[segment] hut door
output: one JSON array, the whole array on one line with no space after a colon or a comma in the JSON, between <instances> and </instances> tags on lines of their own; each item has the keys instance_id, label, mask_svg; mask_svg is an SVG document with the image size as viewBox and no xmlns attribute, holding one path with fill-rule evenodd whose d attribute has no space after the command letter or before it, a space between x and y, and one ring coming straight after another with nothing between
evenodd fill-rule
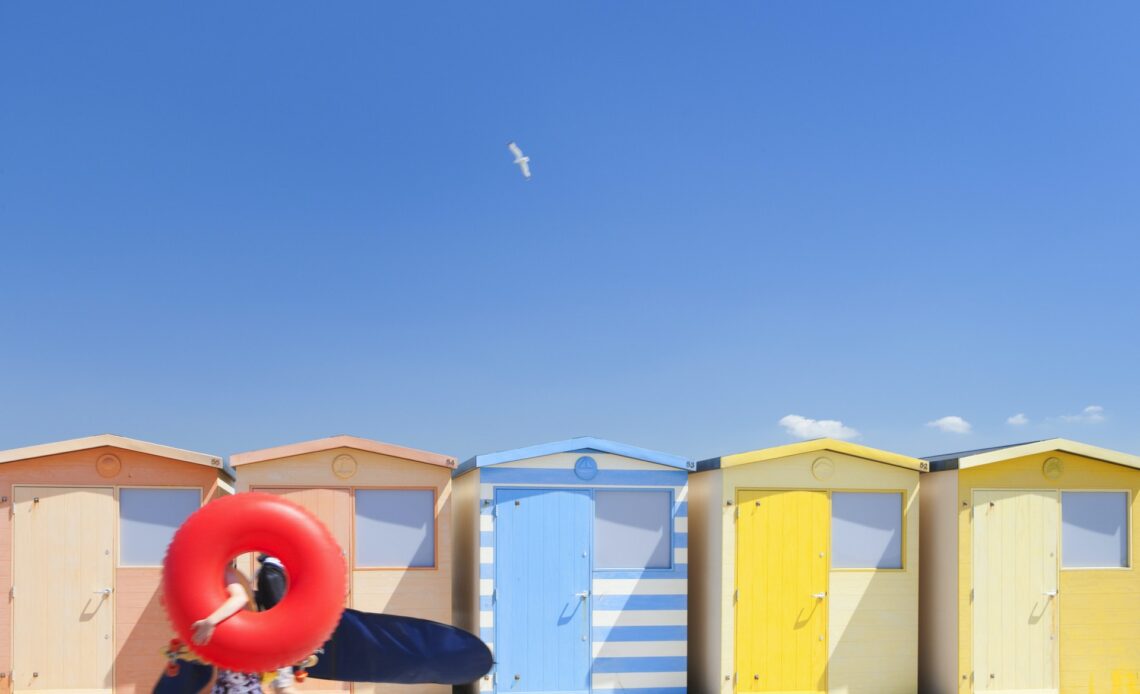
<instances>
[{"instance_id":1,"label":"hut door","mask_svg":"<svg viewBox=\"0 0 1140 694\"><path fill-rule=\"evenodd\" d=\"M528 490L499 488L496 495L495 541L495 624L496 688L498 692L548 692L561 694L590 692L590 592L592 541L592 499L589 491L565 489Z\"/></svg>"},{"instance_id":2,"label":"hut door","mask_svg":"<svg viewBox=\"0 0 1140 694\"><path fill-rule=\"evenodd\" d=\"M13 606L14 654L12 686L15 691L58 691L66 689L110 692L112 688L114 599L114 551L115 503L112 488L18 487L14 488L13 522L14 556Z\"/></svg>"},{"instance_id":3,"label":"hut door","mask_svg":"<svg viewBox=\"0 0 1140 694\"><path fill-rule=\"evenodd\" d=\"M351 490L347 488L279 488L259 487L252 490L282 496L312 512L331 532L345 554L351 577L352 563L350 552L352 538L352 507ZM303 694L317 694L321 692L346 692L354 689L352 684L315 679L310 679L293 687ZM352 606L352 597L351 592L353 581L350 579L348 588L350 592L346 599L346 605Z\"/></svg>"},{"instance_id":4,"label":"hut door","mask_svg":"<svg viewBox=\"0 0 1140 694\"><path fill-rule=\"evenodd\" d=\"M990 692L1056 692L1058 688L1056 609L1058 580L1058 549L1059 505L1057 492L1044 490L975 491L973 510L973 574L974 690Z\"/></svg>"},{"instance_id":5,"label":"hut door","mask_svg":"<svg viewBox=\"0 0 1140 694\"><path fill-rule=\"evenodd\" d=\"M826 491L793 490L789 491L738 491L737 544L736 663L736 692L823 692L826 688L829 507Z\"/></svg>"}]
</instances>

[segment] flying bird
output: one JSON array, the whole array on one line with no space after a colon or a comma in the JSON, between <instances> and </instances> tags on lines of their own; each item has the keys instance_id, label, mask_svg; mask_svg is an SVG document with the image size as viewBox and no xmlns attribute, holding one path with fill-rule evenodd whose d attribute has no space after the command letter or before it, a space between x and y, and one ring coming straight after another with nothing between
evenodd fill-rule
<instances>
[{"instance_id":1,"label":"flying bird","mask_svg":"<svg viewBox=\"0 0 1140 694\"><path fill-rule=\"evenodd\" d=\"M515 142L511 141L507 146L515 158L513 163L518 164L524 177L529 180L531 177L529 166L529 157L523 155L522 151Z\"/></svg>"}]
</instances>

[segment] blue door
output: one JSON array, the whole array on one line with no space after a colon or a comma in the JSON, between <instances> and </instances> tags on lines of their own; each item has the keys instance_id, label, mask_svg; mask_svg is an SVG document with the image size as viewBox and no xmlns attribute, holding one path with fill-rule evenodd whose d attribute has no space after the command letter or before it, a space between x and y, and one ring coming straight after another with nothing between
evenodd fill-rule
<instances>
[{"instance_id":1,"label":"blue door","mask_svg":"<svg viewBox=\"0 0 1140 694\"><path fill-rule=\"evenodd\" d=\"M589 492L569 489L499 489L496 494L495 549L495 644L497 687L498 693L582 693L590 691L590 667L591 653L589 603L592 544L592 499Z\"/></svg>"}]
</instances>

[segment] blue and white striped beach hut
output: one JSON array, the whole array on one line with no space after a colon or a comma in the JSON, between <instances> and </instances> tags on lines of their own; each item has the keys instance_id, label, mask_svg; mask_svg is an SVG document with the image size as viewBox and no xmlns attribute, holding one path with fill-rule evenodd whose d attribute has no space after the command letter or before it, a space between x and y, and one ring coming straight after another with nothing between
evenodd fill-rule
<instances>
[{"instance_id":1,"label":"blue and white striped beach hut","mask_svg":"<svg viewBox=\"0 0 1140 694\"><path fill-rule=\"evenodd\" d=\"M590 437L585 437L475 457L457 467L453 488L456 528L456 552L454 609L459 625L481 635L494 651L496 667L480 684L479 690L513 694L633 692L639 694L682 694L686 691L687 651L687 477L696 465L684 458Z\"/></svg>"}]
</instances>

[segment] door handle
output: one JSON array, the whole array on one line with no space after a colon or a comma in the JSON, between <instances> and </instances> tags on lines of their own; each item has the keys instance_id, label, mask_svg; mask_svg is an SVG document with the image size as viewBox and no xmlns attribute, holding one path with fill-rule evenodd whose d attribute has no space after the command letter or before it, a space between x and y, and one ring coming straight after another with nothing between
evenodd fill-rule
<instances>
[{"instance_id":1,"label":"door handle","mask_svg":"<svg viewBox=\"0 0 1140 694\"><path fill-rule=\"evenodd\" d=\"M820 593L813 593L811 596L812 598L821 600L825 598L827 593L823 592L818 592Z\"/></svg>"},{"instance_id":2,"label":"door handle","mask_svg":"<svg viewBox=\"0 0 1140 694\"><path fill-rule=\"evenodd\" d=\"M589 595L589 591L582 591L584 592L579 592L575 594L580 600L584 600L588 599Z\"/></svg>"},{"instance_id":3,"label":"door handle","mask_svg":"<svg viewBox=\"0 0 1140 694\"><path fill-rule=\"evenodd\" d=\"M112 591L110 588L103 588L105 589L97 590L93 591L94 594L98 594L104 596L109 596Z\"/></svg>"},{"instance_id":4,"label":"door handle","mask_svg":"<svg viewBox=\"0 0 1140 694\"><path fill-rule=\"evenodd\" d=\"M1044 591L1043 595L1049 598L1053 598L1057 597L1058 593L1058 590L1054 589L1056 590L1048 591Z\"/></svg>"}]
</instances>

